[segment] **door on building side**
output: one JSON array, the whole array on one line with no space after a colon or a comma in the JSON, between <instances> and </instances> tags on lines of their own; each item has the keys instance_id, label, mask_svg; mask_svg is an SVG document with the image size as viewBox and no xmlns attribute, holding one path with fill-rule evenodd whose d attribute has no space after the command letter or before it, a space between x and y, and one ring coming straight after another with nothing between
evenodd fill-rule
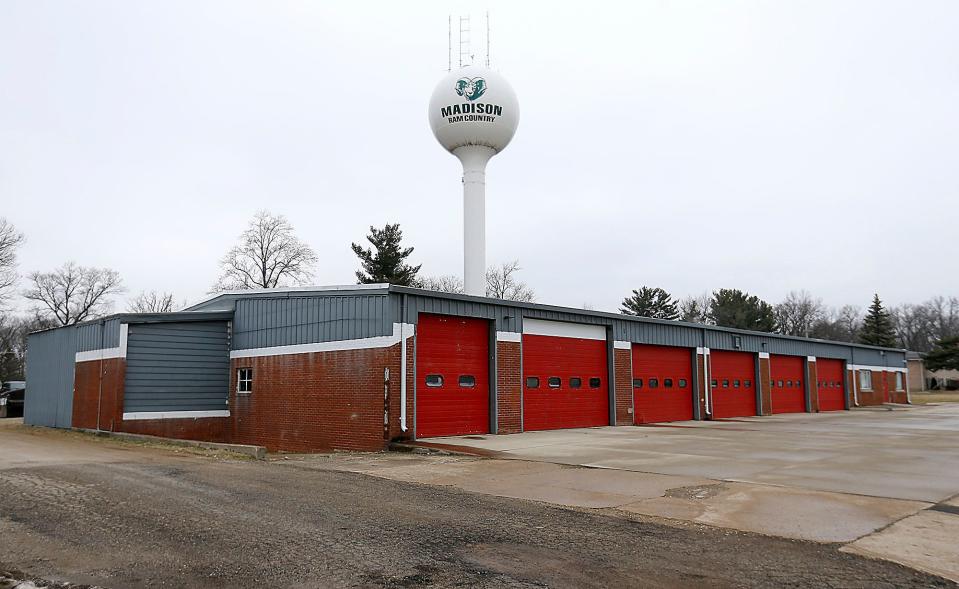
<instances>
[{"instance_id":1,"label":"door on building side","mask_svg":"<svg viewBox=\"0 0 959 589\"><path fill-rule=\"evenodd\" d=\"M845 409L844 366L843 360L821 358L817 358L816 364L817 380L818 403L820 411L833 411Z\"/></svg>"},{"instance_id":2,"label":"door on building side","mask_svg":"<svg viewBox=\"0 0 959 589\"><path fill-rule=\"evenodd\" d=\"M602 426L610 424L606 331L605 326L600 326L529 319L524 319L522 342L523 388L523 426L526 431Z\"/></svg>"},{"instance_id":3,"label":"door on building side","mask_svg":"<svg viewBox=\"0 0 959 589\"><path fill-rule=\"evenodd\" d=\"M725 418L757 415L756 405L755 354L745 352L718 350L710 350L710 372L712 418Z\"/></svg>"},{"instance_id":4,"label":"door on building side","mask_svg":"<svg viewBox=\"0 0 959 589\"><path fill-rule=\"evenodd\" d=\"M488 320L446 315L421 314L418 319L416 333L416 434L417 438L489 433L490 411L489 347L490 329Z\"/></svg>"},{"instance_id":5,"label":"door on building side","mask_svg":"<svg viewBox=\"0 0 959 589\"><path fill-rule=\"evenodd\" d=\"M791 413L800 413L806 411L805 396L804 357L770 354L770 370L771 410L772 414Z\"/></svg>"},{"instance_id":6,"label":"door on building side","mask_svg":"<svg viewBox=\"0 0 959 589\"><path fill-rule=\"evenodd\" d=\"M693 419L692 353L690 349L681 347L632 344L632 375L634 418L634 424L668 422Z\"/></svg>"}]
</instances>

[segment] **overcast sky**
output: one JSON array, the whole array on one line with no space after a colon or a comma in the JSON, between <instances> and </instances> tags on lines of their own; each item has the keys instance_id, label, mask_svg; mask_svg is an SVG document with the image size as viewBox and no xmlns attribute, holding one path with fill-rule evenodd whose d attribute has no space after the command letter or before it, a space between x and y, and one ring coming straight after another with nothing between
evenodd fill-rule
<instances>
[{"instance_id":1,"label":"overcast sky","mask_svg":"<svg viewBox=\"0 0 959 589\"><path fill-rule=\"evenodd\" d=\"M284 214L319 254L316 284L352 284L358 262L349 247L373 226L398 221L425 274L462 274L462 200L459 162L435 143L425 113L433 86L447 70L447 16L472 12L476 60L483 61L484 10L492 13L491 64L512 82L523 114L514 140L487 168L487 261L519 260L540 302L614 310L632 287L660 286L680 297L723 287L741 288L775 303L791 290L806 289L833 305L866 305L875 290L891 305L959 292L959 116L959 3L952 1L693 2L673 1L542 3L175 1L1 1L0 12L0 212L28 236L20 257L20 272L52 269L68 260L119 270L131 296L144 289L168 290L193 302L203 297L217 278L217 263L258 208Z\"/></svg>"}]
</instances>

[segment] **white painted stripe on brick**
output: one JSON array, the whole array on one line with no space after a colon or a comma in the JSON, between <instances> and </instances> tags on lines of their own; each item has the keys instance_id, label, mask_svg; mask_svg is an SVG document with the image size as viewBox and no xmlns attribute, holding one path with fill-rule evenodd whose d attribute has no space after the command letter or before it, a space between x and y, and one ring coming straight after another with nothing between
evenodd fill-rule
<instances>
[{"instance_id":1,"label":"white painted stripe on brick","mask_svg":"<svg viewBox=\"0 0 959 589\"><path fill-rule=\"evenodd\" d=\"M606 340L606 326L542 320L524 318L523 323L523 333L525 334L597 340Z\"/></svg>"},{"instance_id":2,"label":"white painted stripe on brick","mask_svg":"<svg viewBox=\"0 0 959 589\"><path fill-rule=\"evenodd\" d=\"M496 341L513 342L521 342L522 338L522 334L518 332L510 332L496 331Z\"/></svg>"},{"instance_id":3,"label":"white painted stripe on brick","mask_svg":"<svg viewBox=\"0 0 959 589\"><path fill-rule=\"evenodd\" d=\"M614 341L614 349L619 349L630 350L632 346L632 343L628 341Z\"/></svg>"},{"instance_id":4,"label":"white painted stripe on brick","mask_svg":"<svg viewBox=\"0 0 959 589\"><path fill-rule=\"evenodd\" d=\"M768 359L770 356L771 355L767 352L759 352L759 358L764 359Z\"/></svg>"},{"instance_id":5,"label":"white painted stripe on brick","mask_svg":"<svg viewBox=\"0 0 959 589\"><path fill-rule=\"evenodd\" d=\"M123 420L142 420L165 419L184 419L197 418L226 417L230 416L230 410L210 410L208 411L178 411L156 412L139 412L123 413Z\"/></svg>"},{"instance_id":6,"label":"white painted stripe on brick","mask_svg":"<svg viewBox=\"0 0 959 589\"><path fill-rule=\"evenodd\" d=\"M120 324L119 346L118 347L80 352L77 352L75 356L75 363L116 358L126 358L127 354L128 328L127 324Z\"/></svg>"},{"instance_id":7,"label":"white painted stripe on brick","mask_svg":"<svg viewBox=\"0 0 959 589\"><path fill-rule=\"evenodd\" d=\"M120 325L120 337L119 341L120 357L126 358L127 354L127 349L128 337L129 325L124 323Z\"/></svg>"},{"instance_id":8,"label":"white painted stripe on brick","mask_svg":"<svg viewBox=\"0 0 959 589\"><path fill-rule=\"evenodd\" d=\"M389 347L400 342L401 323L393 323L393 335L327 342L258 348L230 351L230 358L262 357L282 355L365 349L372 349ZM414 330L412 325L405 323L403 340L413 337Z\"/></svg>"},{"instance_id":9,"label":"white painted stripe on brick","mask_svg":"<svg viewBox=\"0 0 959 589\"><path fill-rule=\"evenodd\" d=\"M90 361L95 361L104 359L119 358L125 357L125 349L118 347L114 348L77 352L75 358L75 363Z\"/></svg>"},{"instance_id":10,"label":"white painted stripe on brick","mask_svg":"<svg viewBox=\"0 0 959 589\"><path fill-rule=\"evenodd\" d=\"M856 365L848 364L846 369L855 370L868 370L878 372L886 371L889 372L898 372L907 373L907 369L903 367L904 368L888 367L878 366L860 365Z\"/></svg>"}]
</instances>

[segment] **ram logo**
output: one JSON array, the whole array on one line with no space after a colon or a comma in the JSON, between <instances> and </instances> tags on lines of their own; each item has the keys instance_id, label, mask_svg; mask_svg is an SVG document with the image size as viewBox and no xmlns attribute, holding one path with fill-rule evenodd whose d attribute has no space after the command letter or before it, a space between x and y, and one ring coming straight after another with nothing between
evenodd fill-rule
<instances>
[{"instance_id":1,"label":"ram logo","mask_svg":"<svg viewBox=\"0 0 959 589\"><path fill-rule=\"evenodd\" d=\"M480 98L486 92L486 82L484 78L479 77L477 78L462 78L457 81L455 87L456 93L470 101L474 101Z\"/></svg>"}]
</instances>

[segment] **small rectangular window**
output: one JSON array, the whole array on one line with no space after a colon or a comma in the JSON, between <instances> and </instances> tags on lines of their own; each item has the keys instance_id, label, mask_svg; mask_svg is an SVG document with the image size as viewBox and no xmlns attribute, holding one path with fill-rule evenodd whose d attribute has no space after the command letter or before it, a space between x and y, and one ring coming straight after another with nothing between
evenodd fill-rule
<instances>
[{"instance_id":1,"label":"small rectangular window","mask_svg":"<svg viewBox=\"0 0 959 589\"><path fill-rule=\"evenodd\" d=\"M734 380L733 381L733 387L735 388L739 388L741 383L740 380L736 379Z\"/></svg>"},{"instance_id":2,"label":"small rectangular window","mask_svg":"<svg viewBox=\"0 0 959 589\"><path fill-rule=\"evenodd\" d=\"M591 377L589 380L589 387L595 389L600 388L601 386L601 379L598 377Z\"/></svg>"},{"instance_id":3,"label":"small rectangular window","mask_svg":"<svg viewBox=\"0 0 959 589\"><path fill-rule=\"evenodd\" d=\"M687 380L685 379L680 379L679 378L678 383L679 388L686 388L687 386Z\"/></svg>"},{"instance_id":4,"label":"small rectangular window","mask_svg":"<svg viewBox=\"0 0 959 589\"><path fill-rule=\"evenodd\" d=\"M540 379L537 377L527 377L526 384L527 388L533 388L531 389L539 388L540 384Z\"/></svg>"},{"instance_id":5,"label":"small rectangular window","mask_svg":"<svg viewBox=\"0 0 959 589\"><path fill-rule=\"evenodd\" d=\"M650 378L648 381L649 384L649 388L658 388L659 384L659 380L656 378Z\"/></svg>"},{"instance_id":6,"label":"small rectangular window","mask_svg":"<svg viewBox=\"0 0 959 589\"><path fill-rule=\"evenodd\" d=\"M869 370L860 370L859 375L859 382L861 390L872 390L872 372Z\"/></svg>"},{"instance_id":7,"label":"small rectangular window","mask_svg":"<svg viewBox=\"0 0 959 589\"><path fill-rule=\"evenodd\" d=\"M430 374L425 376L425 383L427 387L435 388L443 386L443 376L438 374Z\"/></svg>"},{"instance_id":8,"label":"small rectangular window","mask_svg":"<svg viewBox=\"0 0 959 589\"><path fill-rule=\"evenodd\" d=\"M253 369L248 367L246 368L239 368L237 372L237 393L252 393L253 375Z\"/></svg>"},{"instance_id":9,"label":"small rectangular window","mask_svg":"<svg viewBox=\"0 0 959 589\"><path fill-rule=\"evenodd\" d=\"M791 380L787 380L786 383L786 387L792 387L793 385L793 381Z\"/></svg>"},{"instance_id":10,"label":"small rectangular window","mask_svg":"<svg viewBox=\"0 0 959 589\"><path fill-rule=\"evenodd\" d=\"M802 386L802 381L800 380L796 380L795 383L797 388L801 388Z\"/></svg>"},{"instance_id":11,"label":"small rectangular window","mask_svg":"<svg viewBox=\"0 0 959 589\"><path fill-rule=\"evenodd\" d=\"M743 384L744 387L747 388L751 388L752 384L751 380L745 380Z\"/></svg>"},{"instance_id":12,"label":"small rectangular window","mask_svg":"<svg viewBox=\"0 0 959 589\"><path fill-rule=\"evenodd\" d=\"M725 388L729 388L730 382L728 379L723 379L722 383L722 387Z\"/></svg>"},{"instance_id":13,"label":"small rectangular window","mask_svg":"<svg viewBox=\"0 0 959 589\"><path fill-rule=\"evenodd\" d=\"M777 383L777 387L779 388L783 388L784 386L784 381L782 380L778 380Z\"/></svg>"},{"instance_id":14,"label":"small rectangular window","mask_svg":"<svg viewBox=\"0 0 959 589\"><path fill-rule=\"evenodd\" d=\"M639 378L635 379L633 379L633 387L636 388L642 388L643 386L643 379Z\"/></svg>"},{"instance_id":15,"label":"small rectangular window","mask_svg":"<svg viewBox=\"0 0 959 589\"><path fill-rule=\"evenodd\" d=\"M672 388L673 386L673 379L669 378L665 378L663 383L665 388Z\"/></svg>"},{"instance_id":16,"label":"small rectangular window","mask_svg":"<svg viewBox=\"0 0 959 589\"><path fill-rule=\"evenodd\" d=\"M718 387L718 380L714 379L712 379L711 382L711 387L714 388Z\"/></svg>"},{"instance_id":17,"label":"small rectangular window","mask_svg":"<svg viewBox=\"0 0 959 589\"><path fill-rule=\"evenodd\" d=\"M547 383L549 388L559 388L561 385L561 377L549 377Z\"/></svg>"},{"instance_id":18,"label":"small rectangular window","mask_svg":"<svg viewBox=\"0 0 959 589\"><path fill-rule=\"evenodd\" d=\"M476 383L476 378L472 375L461 375L459 378L459 386L465 388L471 388L475 387Z\"/></svg>"},{"instance_id":19,"label":"small rectangular window","mask_svg":"<svg viewBox=\"0 0 959 589\"><path fill-rule=\"evenodd\" d=\"M571 377L569 380L569 385L571 389L578 389L582 387L582 379L579 377Z\"/></svg>"}]
</instances>

